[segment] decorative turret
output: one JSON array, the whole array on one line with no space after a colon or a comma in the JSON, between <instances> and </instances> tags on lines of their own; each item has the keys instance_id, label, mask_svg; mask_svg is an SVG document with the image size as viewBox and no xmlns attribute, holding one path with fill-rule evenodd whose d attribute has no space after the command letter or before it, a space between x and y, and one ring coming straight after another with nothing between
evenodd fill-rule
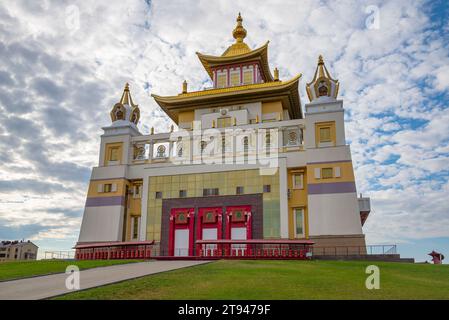
<instances>
[{"instance_id":1,"label":"decorative turret","mask_svg":"<svg viewBox=\"0 0 449 320\"><path fill-rule=\"evenodd\" d=\"M110 114L112 122L115 124L116 123L130 122L137 126L140 118L140 110L138 105L134 104L131 96L128 83L126 83L120 102L116 103L113 108Z\"/></svg>"},{"instance_id":2,"label":"decorative turret","mask_svg":"<svg viewBox=\"0 0 449 320\"><path fill-rule=\"evenodd\" d=\"M329 73L324 63L323 57L320 55L318 59L318 63L313 80L306 85L306 90L310 101L312 102L316 101L317 102L333 100L337 98L339 88L339 84L338 80L332 78Z\"/></svg>"}]
</instances>

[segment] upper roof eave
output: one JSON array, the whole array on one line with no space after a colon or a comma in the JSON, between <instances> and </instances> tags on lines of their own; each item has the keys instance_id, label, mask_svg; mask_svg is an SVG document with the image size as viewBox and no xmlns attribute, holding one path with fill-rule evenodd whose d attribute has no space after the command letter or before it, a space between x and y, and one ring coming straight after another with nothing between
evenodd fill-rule
<instances>
[{"instance_id":1,"label":"upper roof eave","mask_svg":"<svg viewBox=\"0 0 449 320\"><path fill-rule=\"evenodd\" d=\"M269 40L264 45L247 53L242 54L233 56L218 56L206 55L196 51L196 53L200 61L207 72L211 79L213 79L213 74L211 68L218 65L223 65L245 61L247 60L259 58L261 61L262 70L266 81L274 81L274 79L269 68L268 59L268 48Z\"/></svg>"},{"instance_id":2,"label":"upper roof eave","mask_svg":"<svg viewBox=\"0 0 449 320\"><path fill-rule=\"evenodd\" d=\"M302 74L298 74L298 75L289 80L284 82L280 81L276 81L265 83L242 86L191 92L174 96L161 96L154 94L151 95L162 109L169 115L171 119L177 122L176 110L191 105L197 106L204 103L204 104L218 100L228 99L230 97L244 97L250 95L254 96L266 94L270 92L284 92L288 91L291 98L291 105L298 105L300 110L289 110L294 118L301 118L301 104L299 96L298 83L302 76Z\"/></svg>"}]
</instances>

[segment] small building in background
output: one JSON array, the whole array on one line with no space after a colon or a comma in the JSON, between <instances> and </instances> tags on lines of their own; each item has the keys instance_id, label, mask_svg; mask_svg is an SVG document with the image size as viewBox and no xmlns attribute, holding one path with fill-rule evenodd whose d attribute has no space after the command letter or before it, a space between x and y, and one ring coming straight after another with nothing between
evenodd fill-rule
<instances>
[{"instance_id":1,"label":"small building in background","mask_svg":"<svg viewBox=\"0 0 449 320\"><path fill-rule=\"evenodd\" d=\"M0 262L4 261L21 260L36 260L37 256L38 248L35 244L30 241L21 241L15 240L17 241L0 241Z\"/></svg>"}]
</instances>

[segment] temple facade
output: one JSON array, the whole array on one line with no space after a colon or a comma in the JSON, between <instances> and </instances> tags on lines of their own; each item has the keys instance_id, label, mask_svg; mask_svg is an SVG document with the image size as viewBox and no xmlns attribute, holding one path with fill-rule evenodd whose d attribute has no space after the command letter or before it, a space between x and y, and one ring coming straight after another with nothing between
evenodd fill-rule
<instances>
[{"instance_id":1,"label":"temple facade","mask_svg":"<svg viewBox=\"0 0 449 320\"><path fill-rule=\"evenodd\" d=\"M268 42L259 48L251 49L244 41L247 34L239 14L233 34L235 41L220 57L197 53L199 59L214 86L200 91L189 91L187 82L182 83L180 94L172 96L151 95L174 124L169 132L155 132L154 127L149 134L142 134L138 127L141 109L133 102L128 83L120 100L111 110L111 125L103 128L98 166L93 168L79 238L78 247L107 243L153 243L153 252L161 256L196 256L195 243L199 240L247 240L251 239L312 240L315 246L350 247L366 247L362 226L370 211L369 198L358 198L356 188L350 148L346 143L345 136L343 101L338 99L339 81L331 77L322 56L318 58L315 75L305 86L309 102L303 106L298 88L302 74L282 81L276 68L271 72L268 62Z\"/></svg>"}]
</instances>

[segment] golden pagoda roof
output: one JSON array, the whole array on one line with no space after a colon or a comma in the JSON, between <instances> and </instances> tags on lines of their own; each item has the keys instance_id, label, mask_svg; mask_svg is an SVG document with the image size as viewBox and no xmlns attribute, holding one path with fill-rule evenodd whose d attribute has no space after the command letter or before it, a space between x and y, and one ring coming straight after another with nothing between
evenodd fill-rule
<instances>
[{"instance_id":1,"label":"golden pagoda roof","mask_svg":"<svg viewBox=\"0 0 449 320\"><path fill-rule=\"evenodd\" d=\"M281 100L283 104L284 108L288 110L292 119L302 118L300 98L299 99L298 82L303 75L299 74L288 81L276 81L254 84L204 90L192 92L182 93L175 96L160 96L153 94L151 95L159 105L170 117L176 123L178 123L178 112L183 111L192 110L200 108L208 108L218 106L247 103L251 101L264 101Z\"/></svg>"},{"instance_id":2,"label":"golden pagoda roof","mask_svg":"<svg viewBox=\"0 0 449 320\"><path fill-rule=\"evenodd\" d=\"M269 68L268 59L268 42L261 47L254 50L251 50L249 46L244 42L247 32L242 23L243 20L239 12L237 19L237 25L233 31L233 36L236 40L236 42L227 48L221 56L215 56L202 54L197 52L198 57L212 80L213 78L212 68L218 66L243 62L248 61L259 61L261 66L261 71L266 82L272 81L274 80Z\"/></svg>"}]
</instances>

